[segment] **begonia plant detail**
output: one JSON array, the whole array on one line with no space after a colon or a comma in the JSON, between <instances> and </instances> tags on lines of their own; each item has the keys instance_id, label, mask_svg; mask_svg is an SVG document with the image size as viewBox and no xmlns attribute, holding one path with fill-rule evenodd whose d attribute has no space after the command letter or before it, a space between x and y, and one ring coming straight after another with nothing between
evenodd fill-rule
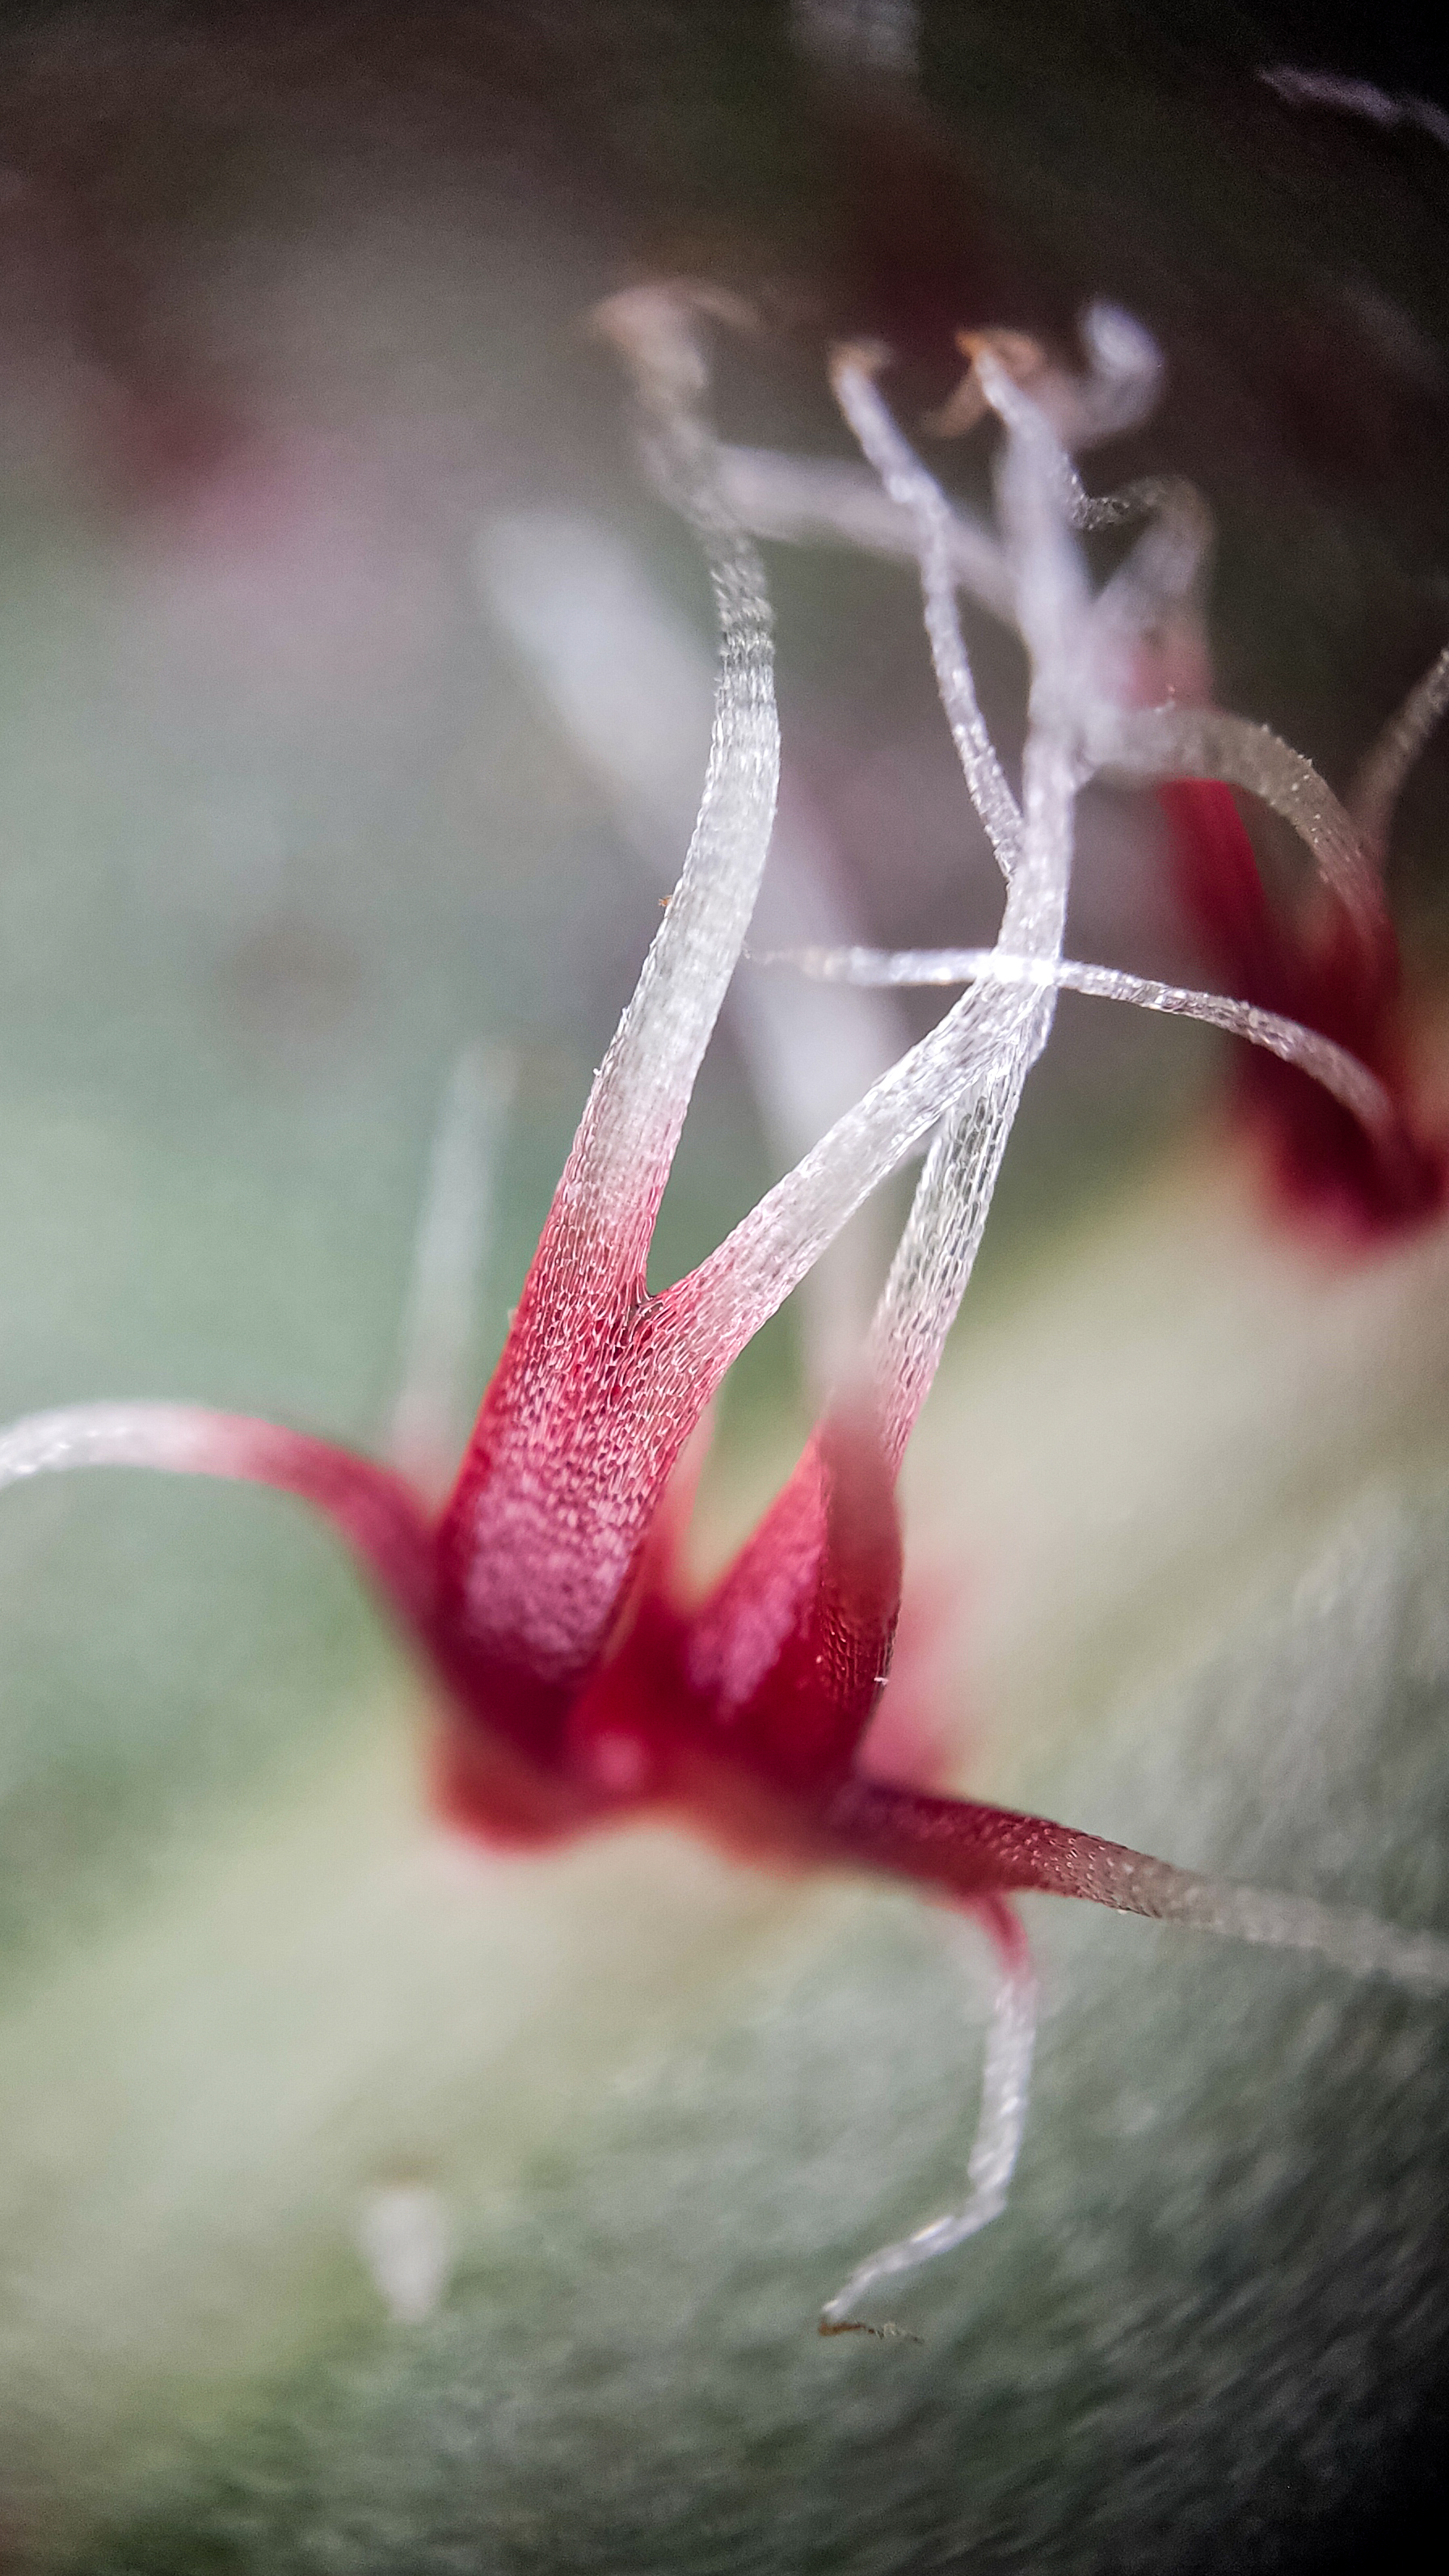
<instances>
[{"instance_id":1,"label":"begonia plant detail","mask_svg":"<svg viewBox=\"0 0 1449 2576\"><path fill-rule=\"evenodd\" d=\"M1143 413L1157 381L1157 355L1135 324L1102 307L1085 318L1086 374L1070 379L1006 335L977 335L956 427L996 419L998 528L964 521L906 442L881 393L882 352L843 348L832 362L835 395L866 460L863 475L722 450L706 421L708 299L665 286L618 296L600 319L632 373L654 478L694 529L709 564L721 636L713 733L698 819L676 888L589 1097L500 1358L454 1480L440 1505L414 1476L299 1432L186 1404L96 1403L29 1418L0 1435L0 1483L102 1463L262 1482L298 1496L333 1524L439 1684L447 1715L438 1786L446 1812L472 1834L520 1848L651 1813L679 1821L752 1862L892 1875L975 1917L1001 1970L964 2207L868 2258L823 2309L822 2331L881 2331L853 2313L870 2286L960 2242L1003 2208L1025 2114L1033 2027L1033 1972L1011 1898L1035 1890L1263 1944L1300 1947L1428 1993L1449 1990L1449 1944L1311 1903L1206 1878L1059 1824L867 1774L856 1757L888 1679L903 1578L896 1473L969 1279L1018 1103L1065 988L1200 1018L1241 1038L1322 1096L1365 1171L1423 1210L1438 1194L1373 1034L1370 961L1384 955L1383 897L1364 834L1302 759L1245 719L1143 698L1142 674L1189 613L1198 520L1177 486L1088 503L1071 453ZM857 1100L692 1273L656 1294L645 1286L651 1238L696 1076L745 942L770 841L780 763L769 605L753 535L798 536L811 524L915 559L939 697L1006 887L997 945L936 955L817 950L794 963L847 981L964 983L963 996ZM1279 959L1227 997L1151 983L1063 956L1077 793L1100 771L1165 781L1182 806L1183 871L1231 964L1258 923L1230 787L1245 787L1287 816L1309 845L1324 886L1325 957L1352 957L1363 1006L1332 1013ZM923 1143L926 1161L873 1321L786 1487L723 1576L700 1598L688 1590L682 1545L699 1434L726 1370L878 1185ZM957 612L963 585L1016 623L1033 673L1019 798L981 720ZM1104 507L1145 521L1123 568L1094 597L1076 532ZM1377 774L1376 833L1439 700L1411 711Z\"/></svg>"}]
</instances>

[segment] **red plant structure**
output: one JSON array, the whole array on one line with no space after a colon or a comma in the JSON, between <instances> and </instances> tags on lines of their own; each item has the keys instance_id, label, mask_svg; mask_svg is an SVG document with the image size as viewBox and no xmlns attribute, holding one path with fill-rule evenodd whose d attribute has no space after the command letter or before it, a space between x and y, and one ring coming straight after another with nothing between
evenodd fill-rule
<instances>
[{"instance_id":1,"label":"red plant structure","mask_svg":"<svg viewBox=\"0 0 1449 2576\"><path fill-rule=\"evenodd\" d=\"M1036 1890L1269 1944L1302 1946L1430 1992L1449 1988L1449 1943L1208 1879L1057 1823L866 1776L855 1759L887 1678L902 1589L896 1470L969 1277L1013 1115L1064 984L1206 1018L1249 1039L1380 1147L1396 1117L1379 1075L1348 1051L1360 1021L1316 1035L1290 1021L1299 990L1271 982L1239 1001L1185 993L1063 959L1074 796L1094 765L1174 773L1184 745L1158 711L1126 718L1097 689L1103 627L1071 529L1074 480L1061 425L982 348L981 393L1004 425L998 477L1003 571L1034 669L1021 802L1010 791L980 719L956 616L952 513L887 413L868 352L838 354L836 393L920 566L937 679L967 777L1007 881L1000 942L926 967L969 988L688 1276L656 1295L645 1288L650 1238L700 1062L743 945L770 837L779 765L770 622L762 571L701 408L708 384L697 297L651 288L616 299L604 321L634 370L654 472L703 540L723 632L713 738L698 821L679 882L589 1097L503 1351L451 1492L439 1512L393 1467L264 1422L173 1404L91 1404L28 1419L0 1436L0 1483L78 1465L132 1465L262 1482L299 1496L335 1526L443 1689L449 1713L440 1784L447 1814L494 1843L536 1847L647 1812L676 1819L757 1864L887 1873L980 1916L1003 1968L965 2208L868 2259L822 2313L822 2331L846 2331L869 2284L954 2244L1000 2211L1021 2132L1032 2036L1031 1974L1010 1898ZM689 1598L679 1564L694 1436L727 1369L879 1182L929 1135L925 1169L869 1335L789 1482L731 1567L703 1598ZM1152 353L1122 316L1090 316L1082 413L1139 401ZM1212 717L1218 754L1302 821L1302 762L1238 719ZM1352 829L1316 780L1310 834L1336 900L1359 890ZM812 961L820 972L905 982L911 964L854 951ZM1188 831L1193 865L1210 874L1207 820L1224 814L1200 789ZM1234 846L1213 900L1256 918Z\"/></svg>"},{"instance_id":2,"label":"red plant structure","mask_svg":"<svg viewBox=\"0 0 1449 2576\"><path fill-rule=\"evenodd\" d=\"M1362 940L1338 906L1309 907L1305 917L1282 917L1268 900L1249 833L1231 787L1215 782L1182 780L1156 791L1170 830L1175 890L1213 970L1245 998L1332 1038L1374 1071L1396 1103L1395 1129L1374 1137L1296 1068L1244 1048L1236 1090L1241 1113L1264 1142L1273 1179L1288 1207L1349 1242L1371 1244L1434 1218L1443 1209L1449 1165L1444 1145L1418 1133L1396 1021L1400 978L1397 944L1386 914L1377 938Z\"/></svg>"}]
</instances>

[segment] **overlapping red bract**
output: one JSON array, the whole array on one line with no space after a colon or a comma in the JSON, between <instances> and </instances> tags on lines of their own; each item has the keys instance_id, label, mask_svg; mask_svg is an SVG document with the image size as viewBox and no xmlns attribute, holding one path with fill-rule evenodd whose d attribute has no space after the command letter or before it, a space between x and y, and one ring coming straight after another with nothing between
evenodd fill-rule
<instances>
[{"instance_id":1,"label":"overlapping red bract","mask_svg":"<svg viewBox=\"0 0 1449 2576\"><path fill-rule=\"evenodd\" d=\"M864 1418L835 1418L813 1442L791 1482L718 1584L697 1604L682 1599L674 1528L646 1556L615 1641L580 1681L550 1742L515 1740L542 1800L520 1819L482 1742L496 1731L496 1686L485 1659L471 1657L446 1615L430 1641L448 1674L460 1708L449 1737L444 1773L449 1811L489 1837L548 1834L652 1806L673 1811L734 1844L742 1838L766 1857L819 1858L827 1804L849 1769L886 1677L900 1599L901 1553L893 1496L874 1436Z\"/></svg>"},{"instance_id":2,"label":"overlapping red bract","mask_svg":"<svg viewBox=\"0 0 1449 2576\"><path fill-rule=\"evenodd\" d=\"M531 1848L648 1814L686 1824L741 1857L771 1866L864 1868L914 1880L946 1898L972 1903L1031 1888L1152 1914L1181 1912L1181 1874L1054 1823L861 1776L854 1761L887 1675L901 1597L901 1544L891 1477L865 1404L840 1406L825 1419L791 1479L720 1581L697 1603L681 1597L681 1517L667 1491L608 1640L569 1686L491 1654L469 1626L457 1534L486 1463L491 1397L450 1503L430 1519L398 1478L364 1458L271 1427L217 1417L202 1472L254 1477L300 1494L337 1525L443 1684L446 1708L434 1775L441 1810L453 1822L501 1847ZM516 1385L547 1302L525 1294L494 1387ZM619 1433L581 1400L566 1452ZM546 1464L538 1463L520 1518L526 1527L548 1506ZM556 1507L566 1508L568 1466L558 1464Z\"/></svg>"}]
</instances>

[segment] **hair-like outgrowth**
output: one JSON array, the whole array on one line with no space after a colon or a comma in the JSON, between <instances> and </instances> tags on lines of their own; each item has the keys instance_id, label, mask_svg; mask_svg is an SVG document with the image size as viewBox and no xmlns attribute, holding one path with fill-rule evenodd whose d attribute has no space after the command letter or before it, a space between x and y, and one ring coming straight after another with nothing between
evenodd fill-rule
<instances>
[{"instance_id":1,"label":"hair-like outgrowth","mask_svg":"<svg viewBox=\"0 0 1449 2576\"><path fill-rule=\"evenodd\" d=\"M1021 1093L1066 988L1209 1020L1315 1087L1388 1173L1412 1148L1391 1079L1343 1035L1252 991L1227 997L1157 984L1063 957L1077 793L1096 772L1247 788L1288 816L1310 848L1364 988L1387 939L1378 876L1362 836L1381 842L1403 772L1446 696L1440 664L1365 773L1357 826L1308 765L1260 727L1210 708L1133 702L1165 635L1183 668L1196 650L1201 508L1176 484L1153 484L1103 505L1087 496L1071 451L1140 416L1158 382L1157 352L1128 318L1097 307L1084 323L1085 375L1036 362L1014 334L971 337L972 414L997 418L996 529L965 520L911 449L882 396L880 351L840 349L831 376L866 477L722 451L707 420L706 320L738 325L740 307L674 287L617 296L598 319L633 376L650 472L700 540L713 583L721 643L704 791L678 883L589 1096L497 1367L456 1470L447 1457L487 1194L475 1185L510 1079L498 1058L464 1065L444 1119L420 1244L389 1466L279 1427L179 1404L96 1404L30 1418L0 1435L0 1483L101 1463L252 1480L295 1493L332 1521L445 1689L451 1713L437 1783L446 1810L475 1833L513 1844L542 1843L647 1810L672 1815L751 1858L903 1876L976 1919L995 1946L1000 1978L965 2206L865 2261L822 2313L830 2333L874 2284L963 2241L1002 2209L1025 2118L1035 1990L1012 1895L1043 1891L1269 1946L1292 1946L1426 1993L1449 1991L1449 1943L1204 1877L1051 1822L865 1775L856 1757L888 1676L902 1590L895 1476L973 1266ZM772 835L780 752L766 578L746 519L770 535L832 535L897 552L917 566L934 673L964 777L1005 881L1001 934L994 948L894 955L838 941L797 955L814 975L850 985L965 984L936 1026L874 1076L696 1270L656 1295L645 1287L649 1245L694 1082L747 936ZM695 1438L725 1371L890 1172L933 1139L872 1321L836 1381L800 1465L739 1555L702 1600L685 1594L678 1543ZM1014 621L1030 656L1031 690L1019 802L981 719L957 605L963 587ZM1147 515L1126 563L1095 597L1077 536L1104 515ZM507 615L566 710L578 673L512 599ZM619 794L649 803L652 772L578 721ZM766 1089L782 1052L766 1042L754 1058Z\"/></svg>"},{"instance_id":2,"label":"hair-like outgrowth","mask_svg":"<svg viewBox=\"0 0 1449 2576\"><path fill-rule=\"evenodd\" d=\"M957 335L969 367L958 392L927 424L936 435L961 435L994 411L1040 427L1044 468L1059 517L1072 532L1142 521L1132 548L1092 603L1076 665L1076 725L1085 774L1154 786L1167 824L1174 891L1207 964L1248 1012L1231 1033L1245 1040L1237 1087L1243 1115L1264 1142L1280 1198L1289 1210L1354 1242L1368 1244L1435 1218L1449 1189L1446 1140L1424 1133L1406 1072L1399 1022L1399 955L1380 880L1394 809L1408 772L1449 703L1447 647L1366 755L1344 805L1306 759L1262 725L1214 707L1202 595L1212 527L1202 499L1180 479L1149 477L1101 497L1088 494L1071 453L1141 421L1161 382L1157 351L1130 318L1099 304L1082 318L1090 372L1074 378L1020 332L978 329ZM957 596L1024 634L1019 582L1003 535L943 493L880 409L869 423L857 398L848 413L874 471L742 448L722 451L722 484L745 522L776 542L844 545L920 564L939 687L963 760L972 740L959 656L941 652ZM1306 845L1320 879L1320 896L1285 908L1269 902L1237 798L1241 792L1279 815ZM1368 1119L1298 1050L1262 1044L1263 1019L1297 1022L1367 1066L1393 1107ZM1005 808L982 768L978 810L997 851Z\"/></svg>"}]
</instances>

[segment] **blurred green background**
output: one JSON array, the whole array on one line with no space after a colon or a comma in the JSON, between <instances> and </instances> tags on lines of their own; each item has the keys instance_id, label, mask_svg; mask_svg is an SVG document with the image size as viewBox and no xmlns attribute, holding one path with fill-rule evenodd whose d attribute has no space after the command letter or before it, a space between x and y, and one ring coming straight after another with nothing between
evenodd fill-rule
<instances>
[{"instance_id":1,"label":"blurred green background","mask_svg":"<svg viewBox=\"0 0 1449 2576\"><path fill-rule=\"evenodd\" d=\"M494 511L567 506L623 533L673 607L710 632L702 573L637 472L621 385L582 327L594 299L637 275L703 273L756 299L767 328L723 363L719 412L731 436L842 454L820 361L842 327L892 333L907 417L946 390L957 319L1068 333L1088 295L1128 304L1163 340L1168 396L1109 471L1185 470L1212 500L1220 693L1345 777L1449 623L1449 157L1427 132L1287 109L1253 77L1280 49L1262 21L1191 9L924 7L914 74L819 50L800 10L544 2L529 8L9 10L0 42L0 1366L4 1415L99 1394L200 1397L374 1445L385 1429L430 1136L457 1052L479 1034L519 1051L477 1353L494 1355L588 1082L657 917L657 892L473 588L475 532ZM958 2193L985 1986L960 1988L937 1923L895 1897L759 1883L653 1835L529 1865L449 1860L421 1817L419 1686L330 1542L275 1497L119 1476L25 1489L0 1507L0 2563L114 2571L1307 2567L1382 2541L1443 2430L1444 2015L1282 1963L1037 1908L1048 2018L1024 2173L1009 2218L910 2296L922 2348L817 2345L813 2313L860 2252ZM1223 1060L1184 1031L1068 1006L1015 1140L959 1356L917 1469L912 1535L951 1613L944 1679L962 1779L1155 1849L1445 1924L1444 1256L1433 1244L1346 1278L1273 1233L1222 1155ZM991 935L993 886L959 796L903 574L773 549L787 764L826 820L871 931L899 942ZM773 1173L729 1035L709 1062L657 1247L661 1279L700 1257ZM1085 806L1077 951L1186 973L1141 807L1103 794ZM448 2196L459 2265L435 2319L391 2327L355 2244L358 2195L415 2176ZM725 1408L717 1513L768 1487L805 1420L791 1315L749 1357ZM1417 1011L1432 1034L1444 947L1442 747L1408 793L1393 862ZM981 686L1009 750L1023 721L1015 649L982 632ZM981 500L979 457L944 463Z\"/></svg>"}]
</instances>

